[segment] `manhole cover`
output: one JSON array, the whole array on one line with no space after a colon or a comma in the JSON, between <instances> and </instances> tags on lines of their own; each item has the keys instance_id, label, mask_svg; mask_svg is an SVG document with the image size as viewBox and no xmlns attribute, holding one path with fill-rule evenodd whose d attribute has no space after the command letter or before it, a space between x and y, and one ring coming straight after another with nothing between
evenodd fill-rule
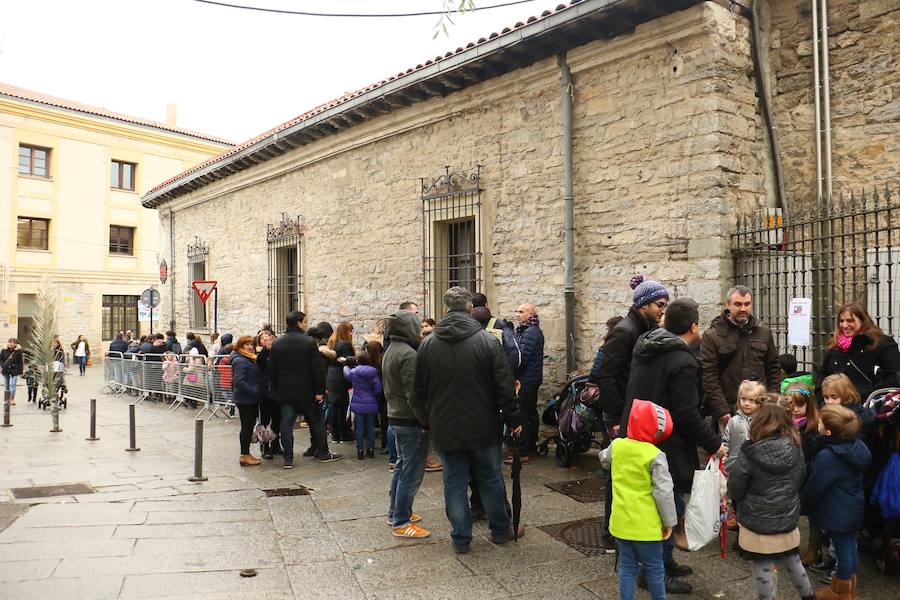
<instances>
[{"instance_id":1,"label":"manhole cover","mask_svg":"<svg viewBox=\"0 0 900 600\"><path fill-rule=\"evenodd\" d=\"M299 488L283 488L267 489L263 490L267 497L296 496L303 496L310 495L309 489L303 486L299 486Z\"/></svg>"},{"instance_id":2,"label":"manhole cover","mask_svg":"<svg viewBox=\"0 0 900 600\"><path fill-rule=\"evenodd\" d=\"M568 496L582 503L601 502L604 497L604 478L596 477L544 484L549 488Z\"/></svg>"},{"instance_id":3,"label":"manhole cover","mask_svg":"<svg viewBox=\"0 0 900 600\"><path fill-rule=\"evenodd\" d=\"M95 489L87 483L75 483L73 484L50 485L15 488L9 489L13 496L17 499L46 498L46 497L96 493Z\"/></svg>"},{"instance_id":4,"label":"manhole cover","mask_svg":"<svg viewBox=\"0 0 900 600\"><path fill-rule=\"evenodd\" d=\"M604 527L603 518L601 517L545 526L540 529L571 547L588 556L599 556L604 555L602 541Z\"/></svg>"}]
</instances>

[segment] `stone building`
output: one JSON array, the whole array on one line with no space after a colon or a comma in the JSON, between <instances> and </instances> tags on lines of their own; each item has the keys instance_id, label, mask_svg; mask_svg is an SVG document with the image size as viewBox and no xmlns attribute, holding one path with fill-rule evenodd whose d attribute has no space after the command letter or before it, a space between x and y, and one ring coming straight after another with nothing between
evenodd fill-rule
<instances>
[{"instance_id":1,"label":"stone building","mask_svg":"<svg viewBox=\"0 0 900 600\"><path fill-rule=\"evenodd\" d=\"M629 280L636 272L664 282L675 294L696 297L708 318L716 311L731 274L730 237L738 215L780 202L771 185L773 165L755 77L750 12L731 2L620 0L584 0L561 6L306 113L153 188L143 199L144 206L160 210L161 240L174 271L164 303L177 330L211 331L211 307L199 304L190 289L192 279L218 280L218 330L255 333L261 320L279 322L287 309L301 306L315 320L351 320L361 336L402 300L417 300L435 317L441 291L454 282L485 292L496 315L509 317L518 302L533 301L545 326L548 380L561 381L567 366L589 365L607 319L629 307ZM857 89L854 72L882 73L871 66L891 62L878 53L898 53L888 41L900 14L890 1L831 1L847 29L866 33L843 38L846 59L834 64L834 107L861 102L865 113L852 118L859 130L834 132L841 143L835 180L848 185L869 185L897 174L897 119L890 117L891 94ZM811 19L796 2L771 0L757 18L774 122L781 130L782 173L791 201L809 201L810 175L812 76L802 49ZM884 74L882 84L896 93L896 72ZM573 314L567 327L567 298Z\"/></svg>"},{"instance_id":2,"label":"stone building","mask_svg":"<svg viewBox=\"0 0 900 600\"><path fill-rule=\"evenodd\" d=\"M0 211L5 215L0 228L0 336L27 342L31 335L36 294L42 276L47 275L59 291L58 333L65 342L84 334L96 353L120 329L140 330L138 299L144 289L159 282L159 224L157 212L143 208L138 199L154 184L232 147L223 140L175 127L174 104L170 108L170 123L154 122L0 83L0 164L7 165L0 173ZM150 323L142 323L146 333Z\"/></svg>"}]
</instances>

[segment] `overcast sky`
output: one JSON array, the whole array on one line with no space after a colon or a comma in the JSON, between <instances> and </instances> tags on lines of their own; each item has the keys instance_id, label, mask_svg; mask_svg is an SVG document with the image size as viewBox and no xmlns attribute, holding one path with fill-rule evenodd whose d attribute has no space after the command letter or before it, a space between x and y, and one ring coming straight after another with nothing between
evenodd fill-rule
<instances>
[{"instance_id":1,"label":"overcast sky","mask_svg":"<svg viewBox=\"0 0 900 600\"><path fill-rule=\"evenodd\" d=\"M319 104L385 78L559 4L560 0L535 0L522 4L456 16L447 36L442 34L432 40L436 16L387 19L314 17L273 14L208 5L189 0L0 0L0 81L14 85L148 119L165 121L165 105L172 101L178 105L178 125L238 142L248 139ZM317 12L420 12L442 9L443 0L224 0L228 3ZM504 3L510 0L475 0L478 7Z\"/></svg>"}]
</instances>

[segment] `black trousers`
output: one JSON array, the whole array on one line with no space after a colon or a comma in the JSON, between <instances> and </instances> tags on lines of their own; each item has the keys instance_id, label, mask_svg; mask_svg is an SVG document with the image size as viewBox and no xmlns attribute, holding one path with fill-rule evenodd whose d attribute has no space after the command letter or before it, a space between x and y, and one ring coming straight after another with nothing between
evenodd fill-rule
<instances>
[{"instance_id":1,"label":"black trousers","mask_svg":"<svg viewBox=\"0 0 900 600\"><path fill-rule=\"evenodd\" d=\"M520 389L518 397L520 413L524 422L524 429L519 447L521 452L526 455L535 453L539 430L540 423L537 408L537 401L539 385L533 384L523 384Z\"/></svg>"},{"instance_id":2,"label":"black trousers","mask_svg":"<svg viewBox=\"0 0 900 600\"><path fill-rule=\"evenodd\" d=\"M33 386L27 386L28 393L27 402L36 402L38 394L38 386L31 387Z\"/></svg>"},{"instance_id":3,"label":"black trousers","mask_svg":"<svg viewBox=\"0 0 900 600\"><path fill-rule=\"evenodd\" d=\"M281 411L280 406L275 398L268 398L263 400L260 406L260 424L264 426L268 426L278 438L280 432L281 420Z\"/></svg>"},{"instance_id":4,"label":"black trousers","mask_svg":"<svg viewBox=\"0 0 900 600\"><path fill-rule=\"evenodd\" d=\"M351 421L347 417L350 399L348 391L333 391L329 393L331 405L331 432L333 441L356 441L353 434Z\"/></svg>"},{"instance_id":5,"label":"black trousers","mask_svg":"<svg viewBox=\"0 0 900 600\"><path fill-rule=\"evenodd\" d=\"M256 424L259 412L259 404L237 404L241 425L239 436L241 451L242 455L250 454L250 447L253 430Z\"/></svg>"}]
</instances>

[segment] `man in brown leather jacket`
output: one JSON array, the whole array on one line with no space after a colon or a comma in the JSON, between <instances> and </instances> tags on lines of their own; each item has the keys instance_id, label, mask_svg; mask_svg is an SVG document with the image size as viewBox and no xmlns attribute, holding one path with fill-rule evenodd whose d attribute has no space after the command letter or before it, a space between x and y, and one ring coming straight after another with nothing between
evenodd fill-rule
<instances>
[{"instance_id":1,"label":"man in brown leather jacket","mask_svg":"<svg viewBox=\"0 0 900 600\"><path fill-rule=\"evenodd\" d=\"M700 358L706 406L714 418L723 426L728 422L736 404L738 387L743 380L761 381L770 392L778 393L781 377L778 354L771 332L768 327L752 315L752 291L747 287L739 285L729 289L726 298L726 307L722 314L716 317L702 336Z\"/></svg>"}]
</instances>

